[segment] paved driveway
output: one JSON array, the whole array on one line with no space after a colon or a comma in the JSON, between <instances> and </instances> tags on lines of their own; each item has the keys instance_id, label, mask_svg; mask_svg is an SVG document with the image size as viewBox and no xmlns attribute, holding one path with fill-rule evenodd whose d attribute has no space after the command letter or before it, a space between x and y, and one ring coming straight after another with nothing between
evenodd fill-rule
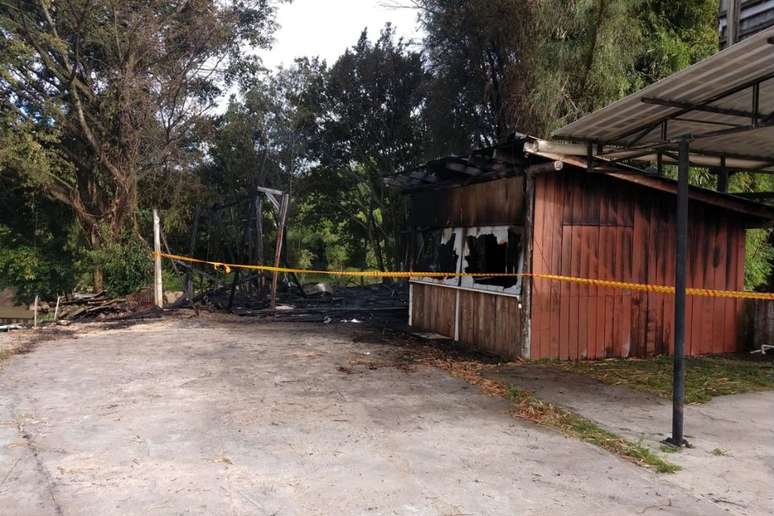
<instances>
[{"instance_id":1,"label":"paved driveway","mask_svg":"<svg viewBox=\"0 0 774 516\"><path fill-rule=\"evenodd\" d=\"M686 437L694 447L669 456L667 460L682 466L683 470L669 477L670 481L738 515L774 515L774 391L716 397L707 404L686 405L685 410ZM498 380L532 390L539 397L571 409L634 441L641 441L657 450L671 431L672 406L670 401L624 387L608 385L594 379L545 366L524 367L505 365L491 369L490 375Z\"/></svg>"},{"instance_id":2,"label":"paved driveway","mask_svg":"<svg viewBox=\"0 0 774 516\"><path fill-rule=\"evenodd\" d=\"M662 476L630 464L594 447L510 417L505 400L487 397L471 386L429 366L394 367L402 349L368 337L360 326L254 324L233 320L174 319L109 331L91 331L40 343L32 352L11 358L0 367L0 513L4 515L94 514L429 514L434 515L497 514L723 514L722 509Z\"/></svg>"}]
</instances>

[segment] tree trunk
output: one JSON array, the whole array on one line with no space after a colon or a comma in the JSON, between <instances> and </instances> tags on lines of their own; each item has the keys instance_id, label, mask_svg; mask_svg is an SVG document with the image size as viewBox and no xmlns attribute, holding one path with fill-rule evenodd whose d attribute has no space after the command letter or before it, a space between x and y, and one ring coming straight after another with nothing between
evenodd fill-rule
<instances>
[{"instance_id":1,"label":"tree trunk","mask_svg":"<svg viewBox=\"0 0 774 516\"><path fill-rule=\"evenodd\" d=\"M95 264L92 272L93 284L94 293L102 291L104 287L103 272L99 265ZM90 244L93 251L100 247L100 240L97 226L92 225L90 229Z\"/></svg>"},{"instance_id":2,"label":"tree trunk","mask_svg":"<svg viewBox=\"0 0 774 516\"><path fill-rule=\"evenodd\" d=\"M386 271L383 253L378 234L372 208L369 208L368 213L368 233L372 248L377 262L377 266L380 271Z\"/></svg>"}]
</instances>

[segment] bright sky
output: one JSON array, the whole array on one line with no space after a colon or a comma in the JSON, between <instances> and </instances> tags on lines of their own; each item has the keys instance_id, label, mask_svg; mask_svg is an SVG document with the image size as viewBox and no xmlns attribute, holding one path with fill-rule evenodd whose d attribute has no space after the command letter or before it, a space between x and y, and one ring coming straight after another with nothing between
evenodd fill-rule
<instances>
[{"instance_id":1,"label":"bright sky","mask_svg":"<svg viewBox=\"0 0 774 516\"><path fill-rule=\"evenodd\" d=\"M367 27L370 39L374 39L387 22L391 22L396 28L397 35L407 40L412 39L418 43L422 36L417 27L417 11L412 8L387 8L385 4L399 4L401 0L295 0L289 4L281 4L278 9L277 20L280 27L275 36L275 42L272 49L260 53L266 67L272 69L282 64L287 67L292 64L294 58L305 56L319 56L331 63L349 47L355 44L362 30Z\"/></svg>"}]
</instances>

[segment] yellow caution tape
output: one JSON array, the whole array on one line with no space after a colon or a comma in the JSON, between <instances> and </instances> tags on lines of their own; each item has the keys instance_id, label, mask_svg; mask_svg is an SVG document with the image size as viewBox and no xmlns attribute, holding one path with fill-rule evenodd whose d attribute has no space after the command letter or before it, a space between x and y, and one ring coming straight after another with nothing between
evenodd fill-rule
<instances>
[{"instance_id":1,"label":"yellow caution tape","mask_svg":"<svg viewBox=\"0 0 774 516\"><path fill-rule=\"evenodd\" d=\"M361 277L402 278L407 279L414 278L493 277L528 277L536 279L575 283L581 285L674 295L676 287L670 286L645 284L547 274L531 273L464 273L405 271L394 272L374 271L337 271L293 268L258 265L233 264L203 260L184 256L164 253L153 254L161 257L184 262L203 264L212 266L217 270L222 268L227 274L233 269L256 270L270 272L326 275L333 276ZM747 299L774 300L774 293L706 289L696 288L686 288L686 294L690 296Z\"/></svg>"}]
</instances>

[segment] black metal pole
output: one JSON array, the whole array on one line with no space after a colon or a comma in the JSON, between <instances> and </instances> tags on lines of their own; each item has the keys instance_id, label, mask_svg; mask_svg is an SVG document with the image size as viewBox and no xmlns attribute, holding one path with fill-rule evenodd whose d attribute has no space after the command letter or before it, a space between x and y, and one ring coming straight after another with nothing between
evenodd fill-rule
<instances>
[{"instance_id":1,"label":"black metal pole","mask_svg":"<svg viewBox=\"0 0 774 516\"><path fill-rule=\"evenodd\" d=\"M721 166L719 170L718 178L717 183L717 188L718 192L724 193L728 193L728 184L729 174L728 169L726 165L726 157L722 155L721 160Z\"/></svg>"},{"instance_id":2,"label":"black metal pole","mask_svg":"<svg viewBox=\"0 0 774 516\"><path fill-rule=\"evenodd\" d=\"M684 364L686 280L688 216L689 152L689 141L686 137L680 140L679 151L679 159L677 201L677 236L676 259L675 298L674 331L675 339L673 361L673 409L672 442L675 446L682 446L684 442L684 389L685 373Z\"/></svg>"}]
</instances>

